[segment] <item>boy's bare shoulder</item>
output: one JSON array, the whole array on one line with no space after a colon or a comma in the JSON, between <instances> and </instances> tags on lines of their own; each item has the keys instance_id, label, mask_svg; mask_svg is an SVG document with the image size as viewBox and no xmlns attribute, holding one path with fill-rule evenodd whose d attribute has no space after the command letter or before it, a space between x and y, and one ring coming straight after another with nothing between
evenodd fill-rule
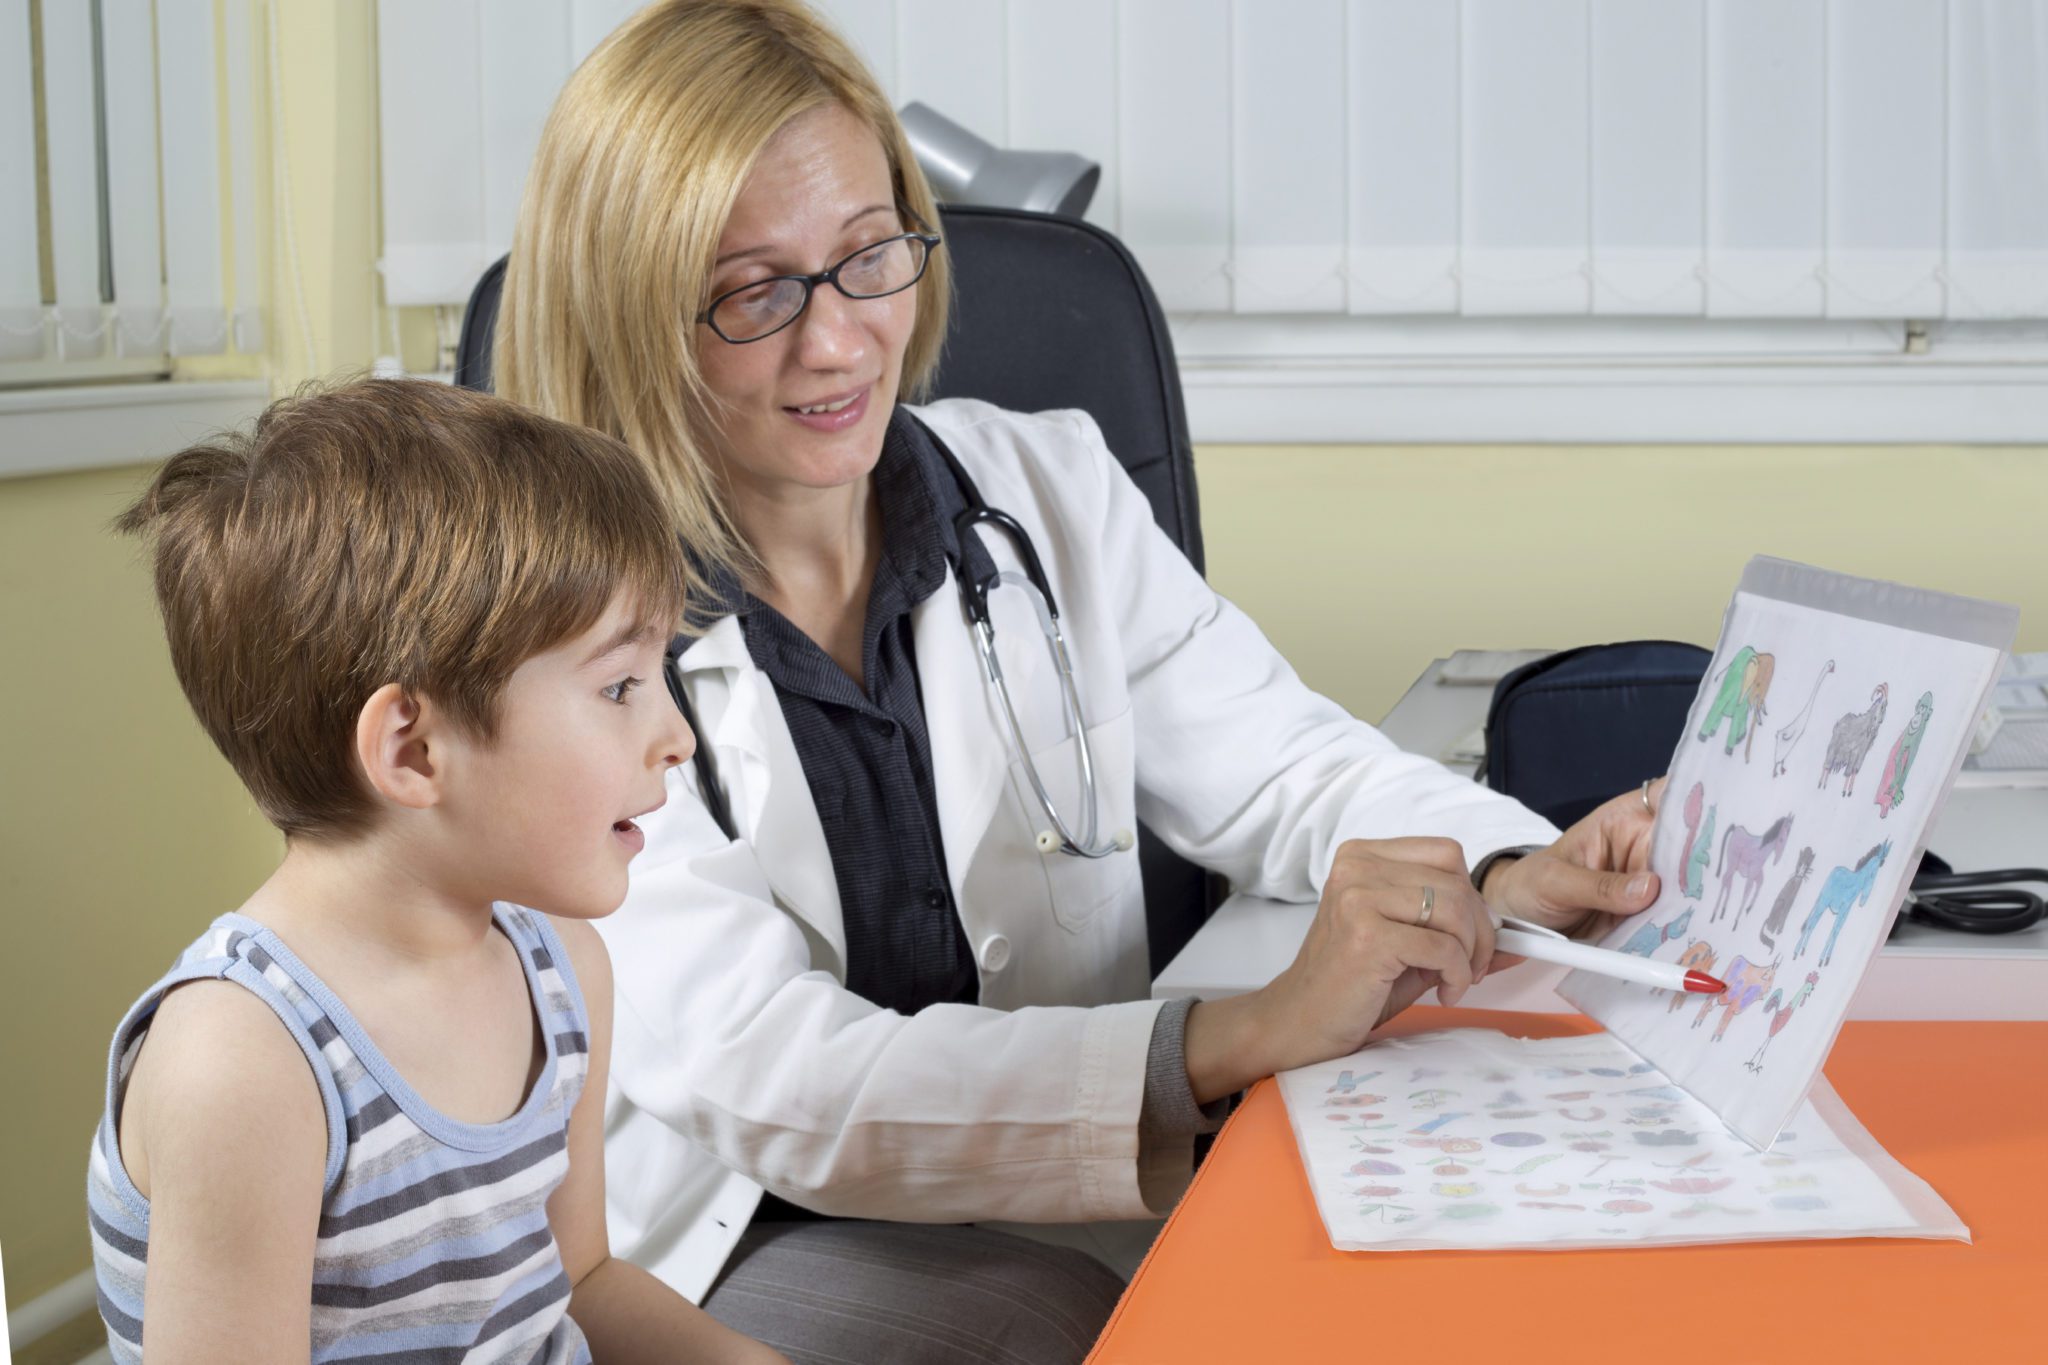
<instances>
[{"instance_id":1,"label":"boy's bare shoulder","mask_svg":"<svg viewBox=\"0 0 2048 1365\"><path fill-rule=\"evenodd\" d=\"M612 983L612 972L608 952L600 935L588 920L547 915L547 921L561 941L589 1008L596 1009L601 999L608 1009Z\"/></svg>"},{"instance_id":2,"label":"boy's bare shoulder","mask_svg":"<svg viewBox=\"0 0 2048 1365\"><path fill-rule=\"evenodd\" d=\"M189 1165L230 1171L249 1162L281 1177L285 1186L303 1186L309 1173L316 1194L324 1178L328 1132L322 1094L307 1057L287 1027L264 1001L238 984L204 979L172 988L155 1012L123 1098L120 1145L138 1185Z\"/></svg>"}]
</instances>

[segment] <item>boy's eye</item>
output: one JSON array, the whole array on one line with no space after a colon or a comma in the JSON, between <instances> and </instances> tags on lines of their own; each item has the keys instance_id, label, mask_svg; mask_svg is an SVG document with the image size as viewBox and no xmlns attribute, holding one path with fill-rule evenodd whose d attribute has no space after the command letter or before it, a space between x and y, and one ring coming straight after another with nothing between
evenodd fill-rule
<instances>
[{"instance_id":1,"label":"boy's eye","mask_svg":"<svg viewBox=\"0 0 2048 1365\"><path fill-rule=\"evenodd\" d=\"M641 679L629 676L604 688L602 693L606 698L616 703L623 704L630 691L641 684Z\"/></svg>"}]
</instances>

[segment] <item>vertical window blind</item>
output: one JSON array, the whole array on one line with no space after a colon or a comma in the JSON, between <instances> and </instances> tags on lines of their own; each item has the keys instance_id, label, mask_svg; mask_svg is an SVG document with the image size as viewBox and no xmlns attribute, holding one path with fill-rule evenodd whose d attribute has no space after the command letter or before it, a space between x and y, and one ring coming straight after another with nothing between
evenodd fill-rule
<instances>
[{"instance_id":1,"label":"vertical window blind","mask_svg":"<svg viewBox=\"0 0 2048 1365\"><path fill-rule=\"evenodd\" d=\"M91 373L111 362L262 349L263 244L258 226L254 47L261 29L256 0L0 0L0 363L32 362L36 379Z\"/></svg>"},{"instance_id":2,"label":"vertical window blind","mask_svg":"<svg viewBox=\"0 0 2048 1365\"><path fill-rule=\"evenodd\" d=\"M921 99L998 145L1075 149L1105 166L1091 218L1118 232L1138 254L1168 310L1180 314L1995 319L2048 317L2048 0L817 0L866 57L897 104ZM485 265L508 247L523 174L546 109L570 68L634 6L614 0L382 0L379 7L387 285L392 303L459 303Z\"/></svg>"}]
</instances>

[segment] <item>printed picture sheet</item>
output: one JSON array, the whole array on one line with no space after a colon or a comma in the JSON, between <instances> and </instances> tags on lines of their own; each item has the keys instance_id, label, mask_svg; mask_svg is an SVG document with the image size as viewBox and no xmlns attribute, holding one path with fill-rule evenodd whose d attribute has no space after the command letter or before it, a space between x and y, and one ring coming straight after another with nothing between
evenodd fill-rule
<instances>
[{"instance_id":1,"label":"printed picture sheet","mask_svg":"<svg viewBox=\"0 0 2048 1365\"><path fill-rule=\"evenodd\" d=\"M1721 996L1682 995L1584 972L1568 974L1558 991L1759 1148L1770 1147L1793 1117L1819 1073L1869 961L1883 944L1918 861L1928 826L1950 787L2017 622L2013 609L1760 559L1745 574L1670 767L1652 841L1652 864L1663 882L1657 902L1609 932L1602 946L1694 968L1728 983Z\"/></svg>"},{"instance_id":2,"label":"printed picture sheet","mask_svg":"<svg viewBox=\"0 0 2048 1365\"><path fill-rule=\"evenodd\" d=\"M1546 1248L1864 1236L1968 1239L1968 1230L1932 1189L1884 1153L1822 1080L1768 1153L1759 1151L1724 1126L1715 1115L1607 1034L1525 1041L1482 1029L1458 1029L1376 1042L1348 1058L1280 1074L1279 1084L1319 1211L1337 1249L1385 1251L1461 1248Z\"/></svg>"}]
</instances>

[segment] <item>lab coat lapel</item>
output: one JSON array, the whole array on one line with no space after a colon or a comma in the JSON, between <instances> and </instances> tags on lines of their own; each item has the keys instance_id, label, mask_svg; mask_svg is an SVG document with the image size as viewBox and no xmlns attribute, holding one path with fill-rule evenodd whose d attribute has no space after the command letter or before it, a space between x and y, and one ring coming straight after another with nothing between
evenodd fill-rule
<instances>
[{"instance_id":1,"label":"lab coat lapel","mask_svg":"<svg viewBox=\"0 0 2048 1365\"><path fill-rule=\"evenodd\" d=\"M679 657L686 675L715 670L724 678L724 705L714 713L708 687L693 687L693 699L701 697L699 719L707 729L742 837L751 838L760 867L779 900L833 950L836 962L816 964L844 978L846 954L842 909L829 851L803 769L771 681L752 663L737 616L729 616L718 623Z\"/></svg>"}]
</instances>

